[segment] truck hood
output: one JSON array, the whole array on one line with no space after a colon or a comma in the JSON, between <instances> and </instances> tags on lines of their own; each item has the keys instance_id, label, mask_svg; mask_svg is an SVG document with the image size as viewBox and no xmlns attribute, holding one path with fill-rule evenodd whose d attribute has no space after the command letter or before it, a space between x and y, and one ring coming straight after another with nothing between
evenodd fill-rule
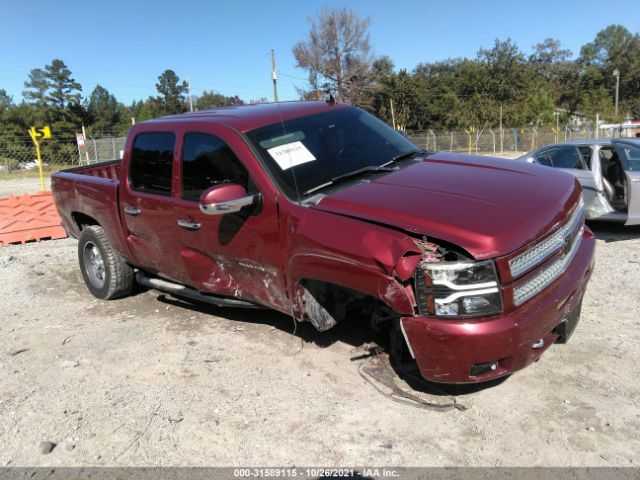
<instances>
[{"instance_id":1,"label":"truck hood","mask_svg":"<svg viewBox=\"0 0 640 480\"><path fill-rule=\"evenodd\" d=\"M580 195L580 186L572 175L542 166L488 157L439 152L391 173L375 177L323 196L312 208L386 225L454 244L462 248L478 260L499 257L510 253L548 232L552 227L565 219Z\"/></svg>"}]
</instances>

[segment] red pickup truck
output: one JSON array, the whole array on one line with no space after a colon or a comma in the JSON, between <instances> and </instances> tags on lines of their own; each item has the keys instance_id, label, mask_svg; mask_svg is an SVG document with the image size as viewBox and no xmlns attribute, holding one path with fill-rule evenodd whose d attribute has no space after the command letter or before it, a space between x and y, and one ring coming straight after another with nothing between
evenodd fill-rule
<instances>
[{"instance_id":1,"label":"red pickup truck","mask_svg":"<svg viewBox=\"0 0 640 480\"><path fill-rule=\"evenodd\" d=\"M334 102L313 101L242 106L170 116L132 126L122 161L72 168L52 175L52 193L67 233L79 239L78 252L81 271L89 290L98 298L111 299L129 295L135 282L179 296L223 306L273 308L322 330L365 316L375 328L391 331L396 362L413 362L427 380L450 383L481 382L510 374L536 360L551 344L566 341L578 322L581 302L594 264L595 237L585 225L580 185L573 176L541 166L470 155L425 152L376 118L358 108Z\"/></svg>"}]
</instances>

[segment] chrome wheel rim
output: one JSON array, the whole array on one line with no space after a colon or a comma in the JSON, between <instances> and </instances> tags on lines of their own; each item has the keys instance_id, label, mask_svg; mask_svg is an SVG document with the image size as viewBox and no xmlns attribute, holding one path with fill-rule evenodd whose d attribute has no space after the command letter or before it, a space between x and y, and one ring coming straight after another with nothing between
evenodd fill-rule
<instances>
[{"instance_id":1,"label":"chrome wheel rim","mask_svg":"<svg viewBox=\"0 0 640 480\"><path fill-rule=\"evenodd\" d=\"M83 256L85 268L85 271L92 285L97 288L102 288L105 284L106 274L104 260L100 249L93 242L87 242L84 247Z\"/></svg>"}]
</instances>

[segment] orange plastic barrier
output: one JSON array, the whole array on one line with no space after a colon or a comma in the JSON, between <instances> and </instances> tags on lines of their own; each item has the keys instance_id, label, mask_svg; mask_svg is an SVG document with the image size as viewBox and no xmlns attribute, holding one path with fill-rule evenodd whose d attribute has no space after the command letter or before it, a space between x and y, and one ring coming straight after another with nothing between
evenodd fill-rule
<instances>
[{"instance_id":1,"label":"orange plastic barrier","mask_svg":"<svg viewBox=\"0 0 640 480\"><path fill-rule=\"evenodd\" d=\"M0 246L6 246L10 244L16 244L42 240L63 238L67 236L65 231L60 224L60 219L50 192L41 192L34 194L24 194L20 196L11 196L0 198Z\"/></svg>"}]
</instances>

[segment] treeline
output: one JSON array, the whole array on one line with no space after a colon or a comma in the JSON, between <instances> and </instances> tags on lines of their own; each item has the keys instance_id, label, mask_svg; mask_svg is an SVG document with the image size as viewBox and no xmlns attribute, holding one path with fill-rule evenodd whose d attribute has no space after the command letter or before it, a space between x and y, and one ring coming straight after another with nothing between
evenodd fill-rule
<instances>
[{"instance_id":1,"label":"treeline","mask_svg":"<svg viewBox=\"0 0 640 480\"><path fill-rule=\"evenodd\" d=\"M116 97L101 85L97 85L87 97L82 96L83 90L81 84L74 79L71 71L61 59L55 59L45 67L31 70L24 85L23 100L17 104L4 89L0 89L0 148L12 138L24 138L31 126L50 125L53 131L58 137L74 137L75 132L79 132L82 126L86 127L87 134L93 136L126 134L134 117L137 122L164 115L186 112L190 107L187 97L188 86L186 81L182 81L173 70L165 70L158 78L156 88L158 95L126 105L118 101ZM229 97L214 91L204 91L202 95L192 98L194 108L199 110L232 105L241 105L245 102L237 96Z\"/></svg>"},{"instance_id":2,"label":"treeline","mask_svg":"<svg viewBox=\"0 0 640 480\"><path fill-rule=\"evenodd\" d=\"M564 124L576 115L594 123L597 113L602 120L617 122L629 117L640 118L640 36L619 25L612 25L598 33L594 41L583 46L579 55L575 60L571 51L563 48L558 40L547 39L533 47L533 51L528 55L510 40L502 41L496 40L492 48L479 50L475 59L452 59L439 62L419 64L412 72L404 70L394 73L392 61L386 57L374 61L371 69L373 92L361 101L381 117L391 122L391 99L393 99L396 123L401 128L413 130L432 129L456 129L498 127L501 118L504 126L518 127ZM619 102L617 115L615 107L616 76L619 76Z\"/></svg>"},{"instance_id":3,"label":"treeline","mask_svg":"<svg viewBox=\"0 0 640 480\"><path fill-rule=\"evenodd\" d=\"M525 53L512 40L496 41L492 48L481 48L474 59L460 58L419 64L412 70L395 70L393 62L389 57L372 58L368 35L369 19L362 19L349 9L328 9L324 8L311 21L307 39L296 44L292 50L298 66L308 72L308 86L299 92L306 98L315 98L331 91L337 98L363 106L391 124L394 116L397 128L408 130L491 128L502 124L509 127L519 127L564 124L578 115L593 122L598 113L603 120L619 121L629 117L640 118L640 36L619 25L608 26L597 34L594 40L583 46L576 57L557 40L549 38L534 46L529 54ZM619 82L619 104L616 114L615 95L617 79Z\"/></svg>"},{"instance_id":4,"label":"treeline","mask_svg":"<svg viewBox=\"0 0 640 480\"><path fill-rule=\"evenodd\" d=\"M54 59L49 65L31 70L24 84L23 100L17 104L4 89L0 89L0 169L11 171L34 157L32 144L26 132L32 126L50 125L54 139L41 145L44 162L61 163L69 162L78 157L75 134L81 132L84 125L87 136L94 137L126 135L133 118L136 122L165 115L186 112L190 107L187 96L188 86L173 70L165 70L158 78L156 88L158 95L126 105L118 101L116 97L101 85L97 85L87 97L82 97L82 85L74 79L71 71L61 59ZM194 108L200 110L222 106L241 105L245 102L237 96L229 97L214 91L204 91L202 95L192 98Z\"/></svg>"}]
</instances>

